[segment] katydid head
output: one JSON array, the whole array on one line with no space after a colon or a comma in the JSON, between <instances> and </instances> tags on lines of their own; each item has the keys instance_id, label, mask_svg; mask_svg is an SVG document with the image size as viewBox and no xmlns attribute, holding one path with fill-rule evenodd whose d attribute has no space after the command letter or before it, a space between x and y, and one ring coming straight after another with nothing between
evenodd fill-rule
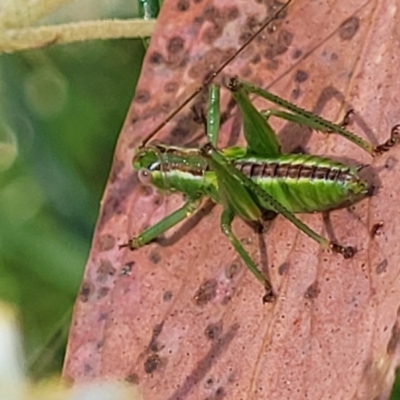
<instances>
[{"instance_id":1,"label":"katydid head","mask_svg":"<svg viewBox=\"0 0 400 400\"><path fill-rule=\"evenodd\" d=\"M132 161L133 168L138 172L138 176L141 183L146 185L150 185L154 183L152 177L152 173L155 171L160 171L164 188L168 190L168 185L167 180L165 176L164 160L163 155L164 150L164 146L160 144L153 144L144 147L139 146L136 151Z\"/></svg>"}]
</instances>

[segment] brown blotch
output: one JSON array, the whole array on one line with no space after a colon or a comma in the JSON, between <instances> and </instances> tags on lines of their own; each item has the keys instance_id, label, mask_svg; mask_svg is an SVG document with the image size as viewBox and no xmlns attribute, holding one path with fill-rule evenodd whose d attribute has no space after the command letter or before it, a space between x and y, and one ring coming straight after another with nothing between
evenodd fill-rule
<instances>
[{"instance_id":1,"label":"brown blotch","mask_svg":"<svg viewBox=\"0 0 400 400\"><path fill-rule=\"evenodd\" d=\"M216 24L214 24L214 25L206 29L203 34L201 39L204 43L208 44L212 44L219 38L220 38L223 32L223 28L222 25Z\"/></svg>"},{"instance_id":2,"label":"brown blotch","mask_svg":"<svg viewBox=\"0 0 400 400\"><path fill-rule=\"evenodd\" d=\"M109 234L105 234L100 237L99 243L100 251L107 251L113 248L114 247L116 242L114 236L113 236Z\"/></svg>"},{"instance_id":3,"label":"brown blotch","mask_svg":"<svg viewBox=\"0 0 400 400\"><path fill-rule=\"evenodd\" d=\"M100 265L97 270L97 275L96 280L99 282L104 283L109 277L114 275L116 273L116 269L113 267L112 263L108 260L101 260Z\"/></svg>"},{"instance_id":4,"label":"brown blotch","mask_svg":"<svg viewBox=\"0 0 400 400\"><path fill-rule=\"evenodd\" d=\"M211 340L215 340L219 338L221 336L223 329L222 322L217 322L219 323L210 323L206 328L204 332L207 339Z\"/></svg>"},{"instance_id":5,"label":"brown blotch","mask_svg":"<svg viewBox=\"0 0 400 400\"><path fill-rule=\"evenodd\" d=\"M392 333L387 345L387 350L386 348L387 354L392 355L395 353L397 346L399 342L400 336L400 329L397 322L396 322L392 328Z\"/></svg>"},{"instance_id":6,"label":"brown blotch","mask_svg":"<svg viewBox=\"0 0 400 400\"><path fill-rule=\"evenodd\" d=\"M376 268L376 272L377 274L381 274L387 271L388 263L387 259L384 259L378 264Z\"/></svg>"},{"instance_id":7,"label":"brown blotch","mask_svg":"<svg viewBox=\"0 0 400 400\"><path fill-rule=\"evenodd\" d=\"M204 282L199 288L195 294L194 298L196 305L201 306L203 306L216 297L217 291L218 283L214 278L213 280L209 280Z\"/></svg>"},{"instance_id":8,"label":"brown blotch","mask_svg":"<svg viewBox=\"0 0 400 400\"><path fill-rule=\"evenodd\" d=\"M240 269L240 265L236 263L232 263L227 266L225 270L225 274L228 279L233 279L238 273Z\"/></svg>"},{"instance_id":9,"label":"brown blotch","mask_svg":"<svg viewBox=\"0 0 400 400\"><path fill-rule=\"evenodd\" d=\"M110 182L113 183L118 179L121 171L124 168L125 164L124 162L118 159L115 159L114 161L110 175Z\"/></svg>"},{"instance_id":10,"label":"brown blotch","mask_svg":"<svg viewBox=\"0 0 400 400\"><path fill-rule=\"evenodd\" d=\"M278 267L278 274L282 276L283 275L286 273L289 267L289 264L288 263L284 263Z\"/></svg>"},{"instance_id":11,"label":"brown blotch","mask_svg":"<svg viewBox=\"0 0 400 400\"><path fill-rule=\"evenodd\" d=\"M189 0L179 0L177 6L178 11L183 12L187 11L190 7L190 3Z\"/></svg>"},{"instance_id":12,"label":"brown blotch","mask_svg":"<svg viewBox=\"0 0 400 400\"><path fill-rule=\"evenodd\" d=\"M179 86L177 82L173 81L169 81L171 82L167 82L164 86L164 89L165 93L173 94L174 93L177 91Z\"/></svg>"},{"instance_id":13,"label":"brown blotch","mask_svg":"<svg viewBox=\"0 0 400 400\"><path fill-rule=\"evenodd\" d=\"M140 381L139 378L138 374L134 373L127 375L124 380L128 383L138 385Z\"/></svg>"},{"instance_id":14,"label":"brown blotch","mask_svg":"<svg viewBox=\"0 0 400 400\"><path fill-rule=\"evenodd\" d=\"M148 102L150 99L151 98L150 93L148 90L141 89L136 91L134 100L138 103L140 104L144 104Z\"/></svg>"},{"instance_id":15,"label":"brown blotch","mask_svg":"<svg viewBox=\"0 0 400 400\"><path fill-rule=\"evenodd\" d=\"M168 41L167 48L167 52L171 55L175 55L179 53L184 49L185 41L182 37L178 36L175 36Z\"/></svg>"},{"instance_id":16,"label":"brown blotch","mask_svg":"<svg viewBox=\"0 0 400 400\"><path fill-rule=\"evenodd\" d=\"M389 171L393 169L397 163L398 161L397 159L391 156L390 156L386 159L385 164L385 168L389 170Z\"/></svg>"},{"instance_id":17,"label":"brown blotch","mask_svg":"<svg viewBox=\"0 0 400 400\"><path fill-rule=\"evenodd\" d=\"M299 59L302 55L303 54L302 50L298 49L296 49L292 54L292 58L295 59Z\"/></svg>"},{"instance_id":18,"label":"brown blotch","mask_svg":"<svg viewBox=\"0 0 400 400\"><path fill-rule=\"evenodd\" d=\"M91 294L94 289L94 285L90 282L86 281L84 281L82 285L79 293L79 297L82 302L86 302L88 301Z\"/></svg>"},{"instance_id":19,"label":"brown blotch","mask_svg":"<svg viewBox=\"0 0 400 400\"><path fill-rule=\"evenodd\" d=\"M159 355L157 354L151 354L146 360L144 364L144 369L145 373L150 374L154 372L161 364L161 359Z\"/></svg>"},{"instance_id":20,"label":"brown blotch","mask_svg":"<svg viewBox=\"0 0 400 400\"><path fill-rule=\"evenodd\" d=\"M291 95L291 99L295 101L296 100L298 100L302 93L303 92L299 89L301 88L296 88L292 90Z\"/></svg>"},{"instance_id":21,"label":"brown blotch","mask_svg":"<svg viewBox=\"0 0 400 400\"><path fill-rule=\"evenodd\" d=\"M377 223L372 226L370 234L371 239L372 239L376 236L378 236L382 234L383 232L382 227L383 229L384 223L381 221Z\"/></svg>"},{"instance_id":22,"label":"brown blotch","mask_svg":"<svg viewBox=\"0 0 400 400\"><path fill-rule=\"evenodd\" d=\"M168 302L172 299L173 295L174 294L170 291L168 290L164 292L163 296L163 300L164 302Z\"/></svg>"},{"instance_id":23,"label":"brown blotch","mask_svg":"<svg viewBox=\"0 0 400 400\"><path fill-rule=\"evenodd\" d=\"M158 264L161 260L161 256L160 255L157 251L153 250L152 250L149 255L149 257L150 261L154 264Z\"/></svg>"},{"instance_id":24,"label":"brown blotch","mask_svg":"<svg viewBox=\"0 0 400 400\"><path fill-rule=\"evenodd\" d=\"M164 62L163 55L161 53L157 52L153 52L149 57L149 62L154 65L156 65L160 64Z\"/></svg>"},{"instance_id":25,"label":"brown blotch","mask_svg":"<svg viewBox=\"0 0 400 400\"><path fill-rule=\"evenodd\" d=\"M105 297L108 293L110 289L108 287L102 286L104 287L100 287L97 292L97 299L99 300Z\"/></svg>"},{"instance_id":26,"label":"brown blotch","mask_svg":"<svg viewBox=\"0 0 400 400\"><path fill-rule=\"evenodd\" d=\"M228 7L225 11L224 9L224 14L225 14L228 21L232 21L236 20L239 16L240 15L239 10L236 6L231 6L233 7Z\"/></svg>"},{"instance_id":27,"label":"brown blotch","mask_svg":"<svg viewBox=\"0 0 400 400\"><path fill-rule=\"evenodd\" d=\"M163 323L159 323L161 324L157 324L154 326L152 335L148 348L151 352L157 352L160 350L160 346L157 341L158 337L161 333L163 328Z\"/></svg>"},{"instance_id":28,"label":"brown blotch","mask_svg":"<svg viewBox=\"0 0 400 400\"><path fill-rule=\"evenodd\" d=\"M215 400L219 400L225 398L226 394L225 389L221 386L222 387L218 387L215 393L215 396L213 397Z\"/></svg>"},{"instance_id":29,"label":"brown blotch","mask_svg":"<svg viewBox=\"0 0 400 400\"><path fill-rule=\"evenodd\" d=\"M136 262L133 261L126 263L121 270L120 274L123 275L129 275L135 263Z\"/></svg>"},{"instance_id":30,"label":"brown blotch","mask_svg":"<svg viewBox=\"0 0 400 400\"><path fill-rule=\"evenodd\" d=\"M264 53L265 57L270 60L276 57L276 56L284 54L288 49L293 40L293 34L286 30L280 30L278 34L278 38L274 41L270 40L270 41L267 45L267 49Z\"/></svg>"},{"instance_id":31,"label":"brown blotch","mask_svg":"<svg viewBox=\"0 0 400 400\"><path fill-rule=\"evenodd\" d=\"M295 82L300 83L301 83L305 82L308 78L309 77L307 72L303 70L298 70L295 75Z\"/></svg>"},{"instance_id":32,"label":"brown blotch","mask_svg":"<svg viewBox=\"0 0 400 400\"><path fill-rule=\"evenodd\" d=\"M318 286L317 282L315 282L311 284L307 289L304 296L307 299L313 299L319 296L320 290L318 287Z\"/></svg>"},{"instance_id":33,"label":"brown blotch","mask_svg":"<svg viewBox=\"0 0 400 400\"><path fill-rule=\"evenodd\" d=\"M348 18L347 20L343 22L339 29L339 35L341 39L346 40L350 40L354 37L357 32L359 28L360 22L358 17L353 16L353 17Z\"/></svg>"},{"instance_id":34,"label":"brown blotch","mask_svg":"<svg viewBox=\"0 0 400 400\"><path fill-rule=\"evenodd\" d=\"M207 5L204 9L203 15L204 19L210 21L210 22L214 22L218 19L220 18L220 13L218 9L215 6L211 5Z\"/></svg>"}]
</instances>

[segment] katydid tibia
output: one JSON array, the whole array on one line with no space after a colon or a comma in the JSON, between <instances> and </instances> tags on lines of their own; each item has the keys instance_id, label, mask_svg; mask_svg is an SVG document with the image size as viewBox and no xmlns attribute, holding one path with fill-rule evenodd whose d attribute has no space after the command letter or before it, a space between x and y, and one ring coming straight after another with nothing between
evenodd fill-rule
<instances>
[{"instance_id":1,"label":"katydid tibia","mask_svg":"<svg viewBox=\"0 0 400 400\"><path fill-rule=\"evenodd\" d=\"M348 246L342 246L325 238L314 231L293 214L327 211L355 203L370 193L370 187L358 174L359 169L322 157L304 154L284 154L277 136L268 121L270 116L276 116L324 132L338 134L373 155L385 152L400 140L400 124L393 127L388 141L376 147L342 127L306 111L262 89L232 78L227 85L242 112L244 133L248 147L233 147L217 150L219 130L219 87L211 84L207 118L207 135L209 142L201 148L184 148L155 144L139 149L133 160L133 166L139 173L142 182L151 184L164 191L185 193L187 200L183 206L123 245L133 250L144 246L186 218L200 207L202 198L207 197L223 206L220 225L222 230L247 266L265 288L264 302L272 302L275 296L269 281L260 271L231 229L233 217L238 216L247 221L261 222L266 210L281 214L320 245L349 258L353 256L355 249ZM287 111L273 110L261 113L255 108L249 98L249 93L256 94L278 105Z\"/></svg>"},{"instance_id":2,"label":"katydid tibia","mask_svg":"<svg viewBox=\"0 0 400 400\"><path fill-rule=\"evenodd\" d=\"M346 258L351 258L356 251L353 247L341 245L324 238L301 221L293 214L327 211L352 204L370 194L371 188L359 175L359 168L346 165L327 158L304 154L283 154L279 140L269 122L270 117L277 117L321 132L338 134L372 155L380 154L388 150L400 140L400 125L393 126L389 140L376 147L343 127L304 110L265 90L234 78L230 79L227 85L242 114L244 135L247 143L246 147L235 146L218 150L218 140L220 124L219 87L211 84L212 80L266 28L290 4L289 0L273 17L265 21L252 37L245 42L236 52L216 69L195 92L191 95L145 138L136 150L132 165L139 173L140 180L144 183L153 185L164 192L182 192L186 197L186 201L182 207L119 247L127 247L133 250L146 245L182 221L199 208L204 198L208 198L223 207L220 224L222 230L248 268L265 288L264 302L271 302L276 298L270 282L262 273L233 232L231 226L234 217L238 216L246 221L260 223L268 213L281 214L321 246L341 254ZM209 143L200 148L184 148L149 142L170 120L202 90L209 86L208 110L206 120L206 134ZM249 99L249 93L261 97L277 105L279 109L258 111Z\"/></svg>"}]
</instances>

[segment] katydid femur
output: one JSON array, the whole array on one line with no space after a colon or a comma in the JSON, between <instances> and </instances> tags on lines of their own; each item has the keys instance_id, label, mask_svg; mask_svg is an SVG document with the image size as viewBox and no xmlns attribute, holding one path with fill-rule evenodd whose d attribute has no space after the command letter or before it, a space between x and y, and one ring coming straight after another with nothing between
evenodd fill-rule
<instances>
[{"instance_id":1,"label":"katydid femur","mask_svg":"<svg viewBox=\"0 0 400 400\"><path fill-rule=\"evenodd\" d=\"M393 126L389 140L376 147L342 127L304 110L267 91L232 77L227 86L239 106L243 117L243 129L248 147L233 147L217 150L219 130L219 86L210 85L207 119L207 135L209 142L201 148L185 148L156 144L139 149L133 160L133 165L143 180L164 191L185 193L187 200L182 207L131 239L123 246L134 250L147 244L186 218L200 207L202 198L207 197L223 206L220 225L222 230L248 268L265 288L264 302L272 302L275 297L270 281L263 275L231 229L233 219L236 215L247 221L261 223L266 212L270 211L281 214L322 247L341 254L346 258L352 257L355 252L355 248L330 241L313 230L297 218L294 214L328 211L352 204L370 194L370 186L358 175L359 169L322 157L305 154L282 154L280 142L268 120L270 116L281 118L321 132L334 133L342 136L372 155L379 154L388 150L400 140L400 125ZM249 92L262 97L280 106L281 110L271 110L261 113L255 108L249 98Z\"/></svg>"}]
</instances>

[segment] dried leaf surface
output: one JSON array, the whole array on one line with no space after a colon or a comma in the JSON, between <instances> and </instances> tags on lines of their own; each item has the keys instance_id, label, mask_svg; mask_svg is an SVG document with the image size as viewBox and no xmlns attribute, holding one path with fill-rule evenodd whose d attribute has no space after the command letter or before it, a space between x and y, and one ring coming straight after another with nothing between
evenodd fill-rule
<instances>
[{"instance_id":1,"label":"dried leaf surface","mask_svg":"<svg viewBox=\"0 0 400 400\"><path fill-rule=\"evenodd\" d=\"M389 395L398 358L400 286L398 282L399 268L399 148L373 160L353 145L333 135L311 134L307 129L277 121L276 125L287 152L300 145L310 153L327 155L358 164L371 164L365 171L365 177L379 186L377 194L350 208L332 212L328 221L319 214L301 216L302 220L319 232L333 235L339 242L358 247L357 255L349 261L323 250L279 215L261 241L242 221L235 221L234 229L254 258L268 268L278 299L274 304L262 305L262 288L238 258L219 228L220 207L203 207L201 211L168 234L162 245L155 243L134 252L118 250L118 245L164 216L182 202L178 196L166 201L141 187L130 164L135 146L200 83L206 74L237 47L277 3L253 1L211 1L167 0L161 13L132 106L119 140L80 294L77 300L64 374L76 382L102 378L115 378L139 383L145 399L321 399L366 399L385 398ZM400 35L400 13L395 1L336 1L314 2L297 0L292 3L286 13L224 71L225 75L237 74L337 123L351 107L356 111L350 128L375 143L385 141L393 125L400 123L400 101L398 80ZM182 145L204 141L202 127L196 124L188 108L164 128L158 139ZM228 105L229 95L225 93L223 103L228 119L221 130L221 143L240 141L240 121ZM373 236L370 231L381 221L383 226ZM268 107L266 103L256 101L257 106Z\"/></svg>"}]
</instances>

